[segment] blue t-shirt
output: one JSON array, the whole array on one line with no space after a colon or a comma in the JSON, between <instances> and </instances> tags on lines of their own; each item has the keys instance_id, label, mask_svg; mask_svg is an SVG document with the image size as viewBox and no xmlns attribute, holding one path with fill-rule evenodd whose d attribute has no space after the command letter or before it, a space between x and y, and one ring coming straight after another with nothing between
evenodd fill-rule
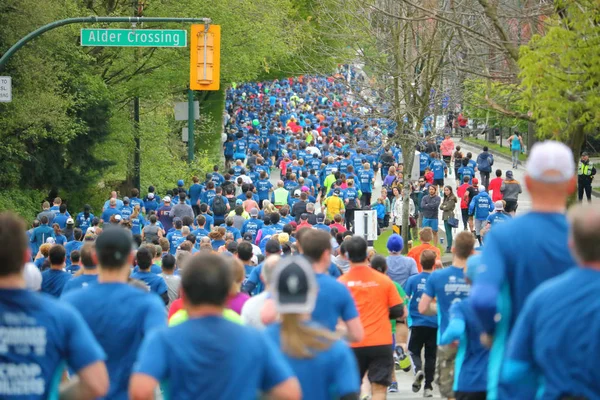
<instances>
[{"instance_id":1,"label":"blue t-shirt","mask_svg":"<svg viewBox=\"0 0 600 400\"><path fill-rule=\"evenodd\" d=\"M447 169L447 165L442 161L438 159L433 159L435 160L432 160L429 166L434 175L433 178L437 180L438 179L443 179L444 177L445 170Z\"/></svg>"},{"instance_id":2,"label":"blue t-shirt","mask_svg":"<svg viewBox=\"0 0 600 400\"><path fill-rule=\"evenodd\" d=\"M203 188L201 184L196 183L192 185L191 185L189 189L189 191L190 201L192 205L196 205L200 198L201 194Z\"/></svg>"},{"instance_id":3,"label":"blue t-shirt","mask_svg":"<svg viewBox=\"0 0 600 400\"><path fill-rule=\"evenodd\" d=\"M241 232L242 235L248 232L252 234L252 241L253 243L256 238L256 234L257 236L258 231L264 227L264 222L261 220L254 218L250 218L244 222Z\"/></svg>"},{"instance_id":4,"label":"blue t-shirt","mask_svg":"<svg viewBox=\"0 0 600 400\"><path fill-rule=\"evenodd\" d=\"M501 367L507 341L515 321L519 315L528 296L542 283L565 272L577 264L568 250L568 223L565 214L530 212L494 227L487 236L482 254L482 264L477 271L477 276L472 291L472 303L485 331L493 334L494 342L490 352L488 383L489 391L489 398L514 398L510 392L505 392L503 387L498 387ZM501 316L498 323L494 322L497 315Z\"/></svg>"},{"instance_id":5,"label":"blue t-shirt","mask_svg":"<svg viewBox=\"0 0 600 400\"><path fill-rule=\"evenodd\" d=\"M505 363L502 375L503 384L513 384L513 392L519 395L537 392L540 399L558 399L567 394L577 398L597 399L600 392L600 371L597 367L597 361L600 354L598 343L600 299L597 295L600 291L600 271L584 268L574 268L569 271L540 285L528 298L517 320L508 343Z\"/></svg>"},{"instance_id":6,"label":"blue t-shirt","mask_svg":"<svg viewBox=\"0 0 600 400\"><path fill-rule=\"evenodd\" d=\"M68 293L63 297L63 301L71 304L79 311L102 347L107 356L106 363L110 380L110 387L106 399L128 399L128 388L129 378L142 340L154 329L166 326L166 315L164 303L156 296L124 283L102 283Z\"/></svg>"},{"instance_id":7,"label":"blue t-shirt","mask_svg":"<svg viewBox=\"0 0 600 400\"><path fill-rule=\"evenodd\" d=\"M360 182L360 187L362 192L365 193L371 193L372 191L372 181L374 177L374 174L372 170L363 170L358 173L358 174Z\"/></svg>"},{"instance_id":8,"label":"blue t-shirt","mask_svg":"<svg viewBox=\"0 0 600 400\"><path fill-rule=\"evenodd\" d=\"M316 304L311 317L313 321L317 322L332 331L335 331L339 318L344 321L348 321L358 317L358 312L354 301L347 287L328 274L315 274L319 288Z\"/></svg>"},{"instance_id":9,"label":"blue t-shirt","mask_svg":"<svg viewBox=\"0 0 600 400\"><path fill-rule=\"evenodd\" d=\"M425 152L421 152L420 154L419 161L420 171L425 171L425 170L429 165L431 161L431 160L430 156L426 153Z\"/></svg>"},{"instance_id":10,"label":"blue t-shirt","mask_svg":"<svg viewBox=\"0 0 600 400\"><path fill-rule=\"evenodd\" d=\"M94 215L90 213L86 219L84 212L80 212L76 217L76 226L78 227L82 230L84 234L91 225L91 221L94 219Z\"/></svg>"},{"instance_id":11,"label":"blue t-shirt","mask_svg":"<svg viewBox=\"0 0 600 400\"><path fill-rule=\"evenodd\" d=\"M162 269L159 265L155 264L152 264L150 267L150 273L157 274L157 275L162 273ZM139 266L135 266L133 270L133 273L138 273L140 270Z\"/></svg>"},{"instance_id":12,"label":"blue t-shirt","mask_svg":"<svg viewBox=\"0 0 600 400\"><path fill-rule=\"evenodd\" d=\"M489 215L487 219L488 223L493 226L495 224L500 224L507 221L508 220L512 219L512 216L503 212L494 212Z\"/></svg>"},{"instance_id":13,"label":"blue t-shirt","mask_svg":"<svg viewBox=\"0 0 600 400\"><path fill-rule=\"evenodd\" d=\"M313 358L294 358L285 354L283 355L301 384L303 399L320 400L337 399L346 395L360 392L360 381L357 363L353 352L344 341L337 340L326 350L315 352ZM268 336L273 342L276 347L281 348L281 323L269 325L266 331Z\"/></svg>"},{"instance_id":14,"label":"blue t-shirt","mask_svg":"<svg viewBox=\"0 0 600 400\"><path fill-rule=\"evenodd\" d=\"M463 166L458 169L458 173L460 182L463 182L464 177L468 177L469 179L469 184L471 184L472 180L475 176L475 171L469 166Z\"/></svg>"},{"instance_id":15,"label":"blue t-shirt","mask_svg":"<svg viewBox=\"0 0 600 400\"><path fill-rule=\"evenodd\" d=\"M149 286L151 291L160 295L167 292L168 288L166 283L163 278L154 273L149 271L145 272L139 271L131 274L131 278L134 279L140 280L144 282Z\"/></svg>"},{"instance_id":16,"label":"blue t-shirt","mask_svg":"<svg viewBox=\"0 0 600 400\"><path fill-rule=\"evenodd\" d=\"M71 306L48 295L17 289L0 289L0 320L2 320L2 352L0 359L3 371L2 382L0 386L0 398L5 399L33 400L58 398L58 389L64 369L65 362L72 371L76 372L96 362L104 360L105 355L80 314Z\"/></svg>"},{"instance_id":17,"label":"blue t-shirt","mask_svg":"<svg viewBox=\"0 0 600 400\"><path fill-rule=\"evenodd\" d=\"M77 289L91 285L94 285L98 283L98 274L91 275L87 274L85 275L83 274L79 276L73 277L64 285L61 297L64 297L69 291Z\"/></svg>"},{"instance_id":18,"label":"blue t-shirt","mask_svg":"<svg viewBox=\"0 0 600 400\"><path fill-rule=\"evenodd\" d=\"M82 248L84 243L80 241L76 241L74 240L68 242L64 245L66 254L66 266L70 266L72 262L71 258L70 257L71 252L75 250L79 250Z\"/></svg>"},{"instance_id":19,"label":"blue t-shirt","mask_svg":"<svg viewBox=\"0 0 600 400\"><path fill-rule=\"evenodd\" d=\"M164 384L163 389L169 399L196 399L200 393L202 398L225 400L256 399L258 391L267 392L293 376L293 372L279 350L264 334L252 328L243 326L226 320L218 315L199 318L193 318L177 326L154 331L143 342L134 371L148 375Z\"/></svg>"},{"instance_id":20,"label":"blue t-shirt","mask_svg":"<svg viewBox=\"0 0 600 400\"><path fill-rule=\"evenodd\" d=\"M65 285L71 278L71 274L65 271L59 270L48 269L42 273L42 278L41 291L45 293L49 294L55 297L60 297L61 294Z\"/></svg>"},{"instance_id":21,"label":"blue t-shirt","mask_svg":"<svg viewBox=\"0 0 600 400\"><path fill-rule=\"evenodd\" d=\"M408 327L419 326L437 328L438 324L435 316L427 316L418 312L418 305L424 292L427 281L432 274L428 272L422 272L422 273L415 275L409 277L404 286L405 293L410 298L408 312L409 312L408 319Z\"/></svg>"},{"instance_id":22,"label":"blue t-shirt","mask_svg":"<svg viewBox=\"0 0 600 400\"><path fill-rule=\"evenodd\" d=\"M431 297L437 299L438 344L448 324L449 318L449 310L452 305L461 301L469 296L470 287L466 282L463 269L454 266L450 266L443 269L434 271L426 282L424 293Z\"/></svg>"},{"instance_id":23,"label":"blue t-shirt","mask_svg":"<svg viewBox=\"0 0 600 400\"><path fill-rule=\"evenodd\" d=\"M452 305L450 309L450 323L442 338L442 344L449 344L458 339L459 341L455 362L454 379L453 390L463 392L486 392L488 357L489 359L489 350L481 344L480 336L483 332L482 328L473 310L470 298L463 301Z\"/></svg>"}]
</instances>

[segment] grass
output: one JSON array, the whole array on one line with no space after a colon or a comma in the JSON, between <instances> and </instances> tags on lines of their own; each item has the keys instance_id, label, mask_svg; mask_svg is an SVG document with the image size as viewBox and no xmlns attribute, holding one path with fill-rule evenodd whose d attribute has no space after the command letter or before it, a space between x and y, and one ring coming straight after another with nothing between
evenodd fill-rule
<instances>
[{"instance_id":1,"label":"grass","mask_svg":"<svg viewBox=\"0 0 600 400\"><path fill-rule=\"evenodd\" d=\"M498 144L490 143L486 140L468 137L462 138L462 142L470 143L481 147L486 146L494 153L498 153L510 157L512 156L510 149L507 147L502 147ZM525 154L521 153L519 156L519 161L526 161L527 157Z\"/></svg>"},{"instance_id":2,"label":"grass","mask_svg":"<svg viewBox=\"0 0 600 400\"><path fill-rule=\"evenodd\" d=\"M383 231L376 241L373 243L373 247L378 254L384 256L388 256L389 254L387 247L387 242L389 238L392 234L392 229L388 229ZM438 243L438 248L443 256L445 252L445 247ZM413 247L417 246L422 243L418 240L413 239Z\"/></svg>"}]
</instances>

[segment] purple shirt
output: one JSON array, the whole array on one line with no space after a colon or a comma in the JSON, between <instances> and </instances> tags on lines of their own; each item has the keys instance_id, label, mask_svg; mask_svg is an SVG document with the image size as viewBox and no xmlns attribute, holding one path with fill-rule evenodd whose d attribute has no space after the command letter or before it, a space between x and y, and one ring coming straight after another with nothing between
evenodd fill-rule
<instances>
[{"instance_id":1,"label":"purple shirt","mask_svg":"<svg viewBox=\"0 0 600 400\"><path fill-rule=\"evenodd\" d=\"M383 186L391 186L395 180L396 178L396 176L394 175L387 175L384 180L383 182Z\"/></svg>"},{"instance_id":2,"label":"purple shirt","mask_svg":"<svg viewBox=\"0 0 600 400\"><path fill-rule=\"evenodd\" d=\"M245 303L250 297L245 293L240 292L234 297L229 300L226 307L232 310L241 315L241 311L243 306Z\"/></svg>"}]
</instances>

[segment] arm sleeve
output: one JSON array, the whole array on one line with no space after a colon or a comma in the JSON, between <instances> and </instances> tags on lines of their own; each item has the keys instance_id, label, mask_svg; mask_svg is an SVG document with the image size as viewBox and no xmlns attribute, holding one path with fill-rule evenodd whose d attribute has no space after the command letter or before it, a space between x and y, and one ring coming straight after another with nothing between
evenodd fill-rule
<instances>
[{"instance_id":1,"label":"arm sleeve","mask_svg":"<svg viewBox=\"0 0 600 400\"><path fill-rule=\"evenodd\" d=\"M69 367L76 372L95 362L104 360L106 356L103 350L96 340L88 326L79 313L72 309L68 305L64 305L69 307L63 315L63 321L65 321L65 332L67 336L66 345L66 360Z\"/></svg>"},{"instance_id":2,"label":"arm sleeve","mask_svg":"<svg viewBox=\"0 0 600 400\"><path fill-rule=\"evenodd\" d=\"M535 305L535 297L530 297L526 302L524 307L518 318L514 327L507 345L506 354L506 360L501 373L501 381L509 383L519 383L536 382L536 378L532 377L535 373L533 353L534 345L534 337L533 329L535 321L535 312L532 311L538 308Z\"/></svg>"},{"instance_id":3,"label":"arm sleeve","mask_svg":"<svg viewBox=\"0 0 600 400\"><path fill-rule=\"evenodd\" d=\"M461 336L465 331L466 327L464 315L462 311L459 303L451 305L450 312L450 317L449 324L441 337L440 344L443 345L449 344L456 340L459 340Z\"/></svg>"},{"instance_id":4,"label":"arm sleeve","mask_svg":"<svg viewBox=\"0 0 600 400\"><path fill-rule=\"evenodd\" d=\"M437 277L435 273L434 272L427 280L425 286L424 294L428 295L432 299L436 297L435 294L435 281Z\"/></svg>"},{"instance_id":5,"label":"arm sleeve","mask_svg":"<svg viewBox=\"0 0 600 400\"><path fill-rule=\"evenodd\" d=\"M498 234L498 230L491 230L482 254L482 264L478 269L477 279L473 286L471 293L471 299L473 308L481 323L485 332L490 333L494 332L495 324L494 319L497 309L497 301L500 290L505 281L505 271L507 260L502 249L507 247L506 243Z\"/></svg>"},{"instance_id":6,"label":"arm sleeve","mask_svg":"<svg viewBox=\"0 0 600 400\"><path fill-rule=\"evenodd\" d=\"M348 321L358 317L359 316L356 305L348 289L342 284L340 284L343 290L343 301L342 305L341 316L343 321Z\"/></svg>"},{"instance_id":7,"label":"arm sleeve","mask_svg":"<svg viewBox=\"0 0 600 400\"><path fill-rule=\"evenodd\" d=\"M262 342L264 362L261 385L260 389L264 392L268 392L276 386L282 383L288 379L294 376L293 372L285 360L280 350L276 348L273 342L265 336L261 335L259 337Z\"/></svg>"},{"instance_id":8,"label":"arm sleeve","mask_svg":"<svg viewBox=\"0 0 600 400\"><path fill-rule=\"evenodd\" d=\"M140 373L148 375L160 382L166 378L168 369L167 360L167 349L161 337L162 330L158 330L149 334L143 341L138 352L137 359L133 369L135 373Z\"/></svg>"},{"instance_id":9,"label":"arm sleeve","mask_svg":"<svg viewBox=\"0 0 600 400\"><path fill-rule=\"evenodd\" d=\"M260 272L258 267L257 267L253 269L243 285L243 287L242 291L243 291L249 294L255 289L259 282L260 276Z\"/></svg>"}]
</instances>

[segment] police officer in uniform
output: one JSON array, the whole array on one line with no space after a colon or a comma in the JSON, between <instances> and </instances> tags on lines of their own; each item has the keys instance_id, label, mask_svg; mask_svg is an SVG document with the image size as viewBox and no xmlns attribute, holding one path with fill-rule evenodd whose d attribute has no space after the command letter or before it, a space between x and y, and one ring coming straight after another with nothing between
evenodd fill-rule
<instances>
[{"instance_id":1,"label":"police officer in uniform","mask_svg":"<svg viewBox=\"0 0 600 400\"><path fill-rule=\"evenodd\" d=\"M578 170L578 198L581 203L583 199L584 189L588 202L591 202L592 181L596 173L596 170L593 164L589 160L589 156L587 152L583 152L579 163Z\"/></svg>"}]
</instances>

